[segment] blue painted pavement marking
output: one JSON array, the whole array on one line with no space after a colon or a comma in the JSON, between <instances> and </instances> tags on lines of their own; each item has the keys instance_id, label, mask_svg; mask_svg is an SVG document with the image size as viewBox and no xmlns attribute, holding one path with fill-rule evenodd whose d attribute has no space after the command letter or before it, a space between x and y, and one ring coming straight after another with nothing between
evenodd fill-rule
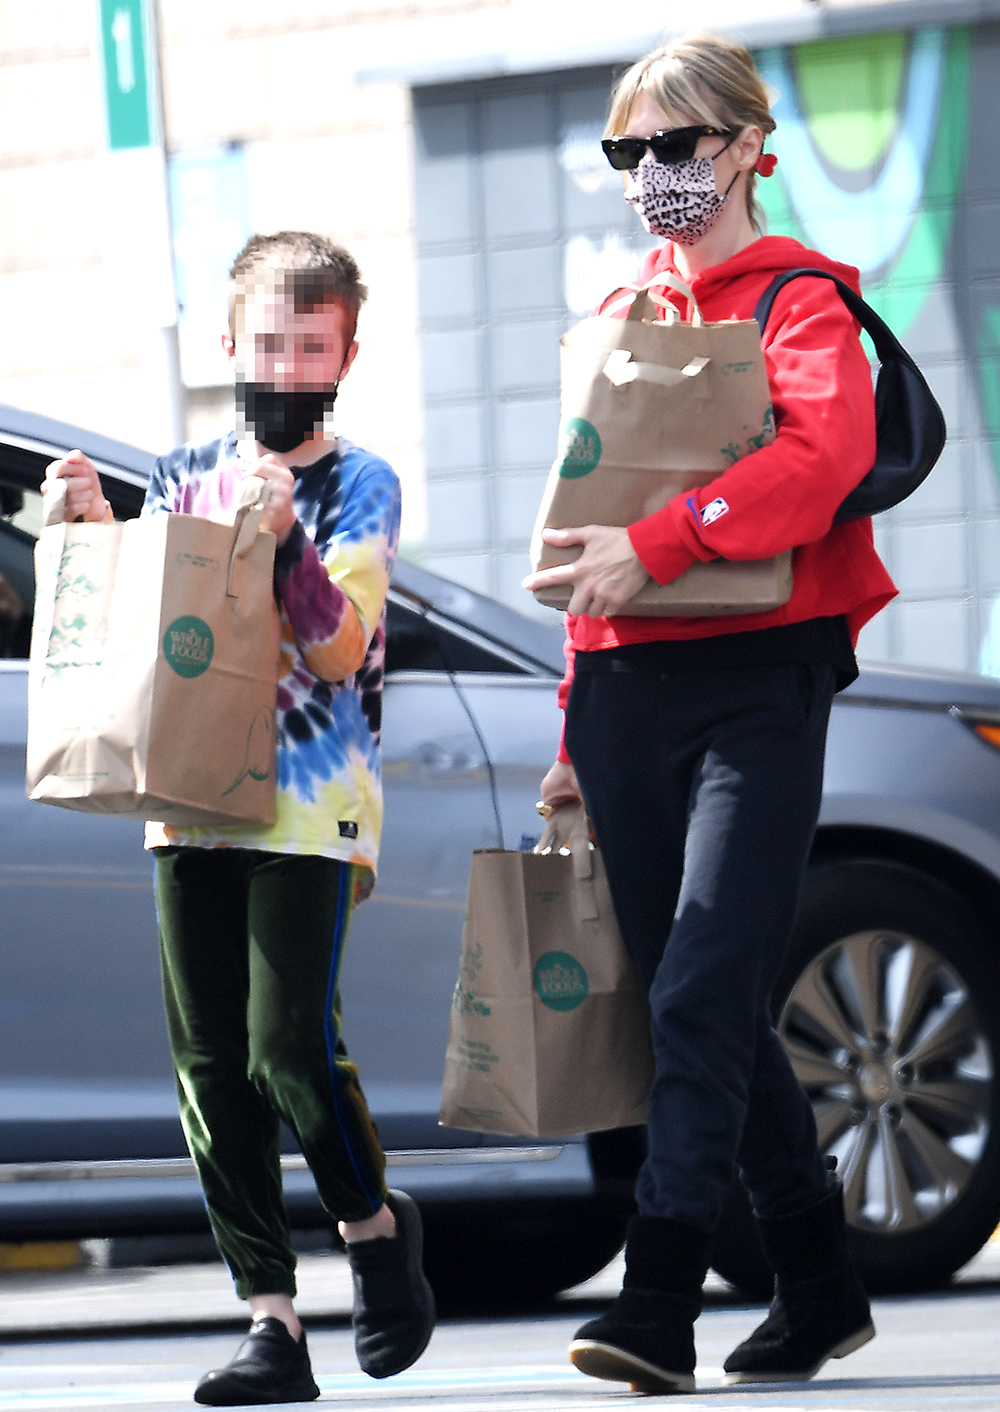
<instances>
[{"instance_id":1,"label":"blue painted pavement marking","mask_svg":"<svg viewBox=\"0 0 1000 1412\"><path fill-rule=\"evenodd\" d=\"M400 1412L440 1405L448 1412L520 1412L527 1406L578 1409L582 1412L617 1412L636 1403L624 1384L609 1384L584 1377L565 1363L554 1365L499 1366L487 1368L413 1369L383 1384L357 1372L318 1377L324 1400L363 1406L389 1402ZM778 1408L785 1412L871 1412L892 1407L911 1412L917 1400L922 1409L982 1406L999 1407L1000 1377L943 1377L867 1380L855 1386L812 1384L804 1397L800 1386L783 1391L778 1386L757 1385L752 1393L718 1386L721 1370L701 1368L698 1375L709 1384L692 1395L671 1397L671 1406L682 1412L748 1412L755 1408ZM0 1412L56 1412L75 1409L149 1408L164 1412L190 1412L195 1378L155 1381L136 1376L138 1370L99 1362L60 1369L64 1376L103 1378L102 1384L36 1387L0 1390ZM54 1374L52 1368L9 1366L0 1370L2 1383L19 1374Z\"/></svg>"}]
</instances>

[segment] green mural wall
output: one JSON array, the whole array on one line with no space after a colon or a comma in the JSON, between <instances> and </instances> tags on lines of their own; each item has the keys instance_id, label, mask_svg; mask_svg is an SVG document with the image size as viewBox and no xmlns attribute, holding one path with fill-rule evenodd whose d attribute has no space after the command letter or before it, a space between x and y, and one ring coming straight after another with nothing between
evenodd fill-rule
<instances>
[{"instance_id":1,"label":"green mural wall","mask_svg":"<svg viewBox=\"0 0 1000 1412\"><path fill-rule=\"evenodd\" d=\"M780 125L772 145L780 159L775 181L758 183L771 233L791 235L860 266L866 296L903 338L945 266L965 159L969 42L968 29L950 31L924 31L916 36L889 34L763 52L757 57L763 72L777 92Z\"/></svg>"},{"instance_id":2,"label":"green mural wall","mask_svg":"<svg viewBox=\"0 0 1000 1412\"><path fill-rule=\"evenodd\" d=\"M884 34L761 51L756 58L774 92L778 127L771 144L780 161L774 179L758 183L770 232L790 235L860 268L866 297L918 354L945 407L954 440L951 472L962 492L937 520L931 500L924 503L922 551L926 559L962 558L962 573L922 572L914 560L916 533L883 531L883 543L897 546L905 600L938 602L940 622L950 597L952 632L964 612L968 650L941 664L975 666L1000 676L1000 610L990 612L1000 570L990 562L1000 548L1000 533L992 533L1000 474L1000 286L986 275L993 259L983 240L1000 230L1000 223L975 220L986 197L994 197L995 173L984 170L981 128L972 118L995 95L1000 56L995 32L959 27ZM975 446L984 452L992 473L993 505L983 503L982 485L974 487ZM903 642L885 645L887 657L906 657ZM888 619L905 617L907 609L899 604ZM952 531L962 526L962 544Z\"/></svg>"}]
</instances>

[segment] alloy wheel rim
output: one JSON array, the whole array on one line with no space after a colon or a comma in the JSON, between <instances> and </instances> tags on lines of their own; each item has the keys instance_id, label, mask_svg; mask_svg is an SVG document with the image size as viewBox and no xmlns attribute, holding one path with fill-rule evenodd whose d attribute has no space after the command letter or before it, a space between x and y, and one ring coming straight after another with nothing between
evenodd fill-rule
<instances>
[{"instance_id":1,"label":"alloy wheel rim","mask_svg":"<svg viewBox=\"0 0 1000 1412\"><path fill-rule=\"evenodd\" d=\"M855 933L826 948L802 972L782 1010L778 1029L797 1075L813 1105L822 1150L837 1158L849 1223L874 1233L893 1234L916 1230L942 1215L959 1200L974 1176L988 1136L994 1058L967 984L933 947L904 932L875 930Z\"/></svg>"}]
</instances>

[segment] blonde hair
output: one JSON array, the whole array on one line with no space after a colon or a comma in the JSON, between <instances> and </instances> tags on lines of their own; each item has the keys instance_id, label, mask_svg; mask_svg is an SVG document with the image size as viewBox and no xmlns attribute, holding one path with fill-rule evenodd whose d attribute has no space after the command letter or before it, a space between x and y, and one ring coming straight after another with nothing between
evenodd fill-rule
<instances>
[{"instance_id":1,"label":"blonde hair","mask_svg":"<svg viewBox=\"0 0 1000 1412\"><path fill-rule=\"evenodd\" d=\"M743 46L722 37L709 34L692 34L675 40L641 58L621 77L613 91L604 136L619 136L625 131L633 104L641 92L647 96L680 125L690 122L738 130L755 125L767 136L777 126L770 112L770 96L751 55ZM747 173L746 202L748 216L758 235L764 232L764 214L755 196L755 171Z\"/></svg>"}]
</instances>

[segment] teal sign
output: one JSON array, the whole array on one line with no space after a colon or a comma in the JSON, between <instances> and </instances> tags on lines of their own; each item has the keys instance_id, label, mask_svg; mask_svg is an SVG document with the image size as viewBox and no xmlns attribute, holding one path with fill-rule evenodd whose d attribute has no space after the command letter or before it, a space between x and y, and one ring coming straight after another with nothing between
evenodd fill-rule
<instances>
[{"instance_id":1,"label":"teal sign","mask_svg":"<svg viewBox=\"0 0 1000 1412\"><path fill-rule=\"evenodd\" d=\"M214 639L210 626L196 616L185 616L177 619L168 626L163 639L163 650L167 663L180 677L191 678L199 676L209 668L214 651Z\"/></svg>"},{"instance_id":2,"label":"teal sign","mask_svg":"<svg viewBox=\"0 0 1000 1412\"><path fill-rule=\"evenodd\" d=\"M545 954L537 962L534 971L534 984L536 992L543 1003L551 1009L563 1011L574 1009L586 999L589 991L587 972L577 959L566 953L554 951Z\"/></svg>"},{"instance_id":3,"label":"teal sign","mask_svg":"<svg viewBox=\"0 0 1000 1412\"><path fill-rule=\"evenodd\" d=\"M104 92L109 147L112 151L151 146L156 136L156 126L152 114L152 93L149 78L148 50L149 30L146 12L146 0L99 0L101 49L103 62Z\"/></svg>"},{"instance_id":4,"label":"teal sign","mask_svg":"<svg viewBox=\"0 0 1000 1412\"><path fill-rule=\"evenodd\" d=\"M564 478L580 478L594 470L600 460L602 449L601 440L596 428L587 420L576 417L568 420L563 429L561 462L559 468L559 475Z\"/></svg>"}]
</instances>

